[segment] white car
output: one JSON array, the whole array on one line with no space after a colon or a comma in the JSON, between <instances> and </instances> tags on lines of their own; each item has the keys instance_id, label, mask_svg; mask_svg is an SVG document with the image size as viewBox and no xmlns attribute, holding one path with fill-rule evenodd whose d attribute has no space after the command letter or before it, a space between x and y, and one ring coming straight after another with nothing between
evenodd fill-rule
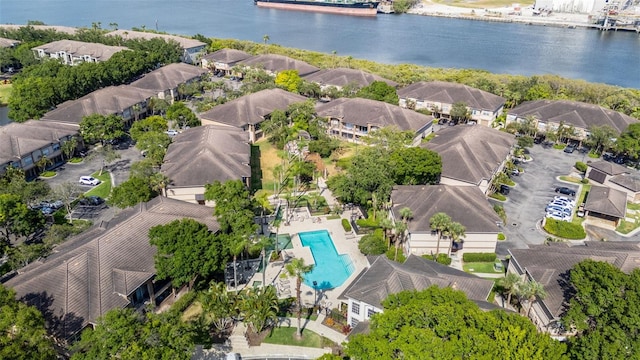
<instances>
[{"instance_id":1,"label":"white car","mask_svg":"<svg viewBox=\"0 0 640 360\"><path fill-rule=\"evenodd\" d=\"M90 185L94 186L100 184L101 181L100 180L90 176L81 176L79 180L79 183L82 185Z\"/></svg>"},{"instance_id":2,"label":"white car","mask_svg":"<svg viewBox=\"0 0 640 360\"><path fill-rule=\"evenodd\" d=\"M555 220L564 221L571 221L571 216L567 216L567 215L561 212L555 211L551 212L547 212L545 216L546 218L550 218Z\"/></svg>"},{"instance_id":3,"label":"white car","mask_svg":"<svg viewBox=\"0 0 640 360\"><path fill-rule=\"evenodd\" d=\"M575 206L575 200L567 197L566 196L556 195L555 197L554 195L553 201L561 201L568 202L571 206Z\"/></svg>"},{"instance_id":4,"label":"white car","mask_svg":"<svg viewBox=\"0 0 640 360\"><path fill-rule=\"evenodd\" d=\"M548 206L556 206L565 208L569 210L572 210L574 206L571 203L559 200L555 200L548 203Z\"/></svg>"},{"instance_id":5,"label":"white car","mask_svg":"<svg viewBox=\"0 0 640 360\"><path fill-rule=\"evenodd\" d=\"M179 132L176 130L171 130L173 129L166 131L165 133L171 137L178 135Z\"/></svg>"}]
</instances>

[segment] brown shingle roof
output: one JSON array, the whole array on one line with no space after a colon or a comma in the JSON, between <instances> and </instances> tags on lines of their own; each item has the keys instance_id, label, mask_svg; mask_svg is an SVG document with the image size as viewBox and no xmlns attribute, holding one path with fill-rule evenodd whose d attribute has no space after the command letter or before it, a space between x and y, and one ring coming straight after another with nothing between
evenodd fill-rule
<instances>
[{"instance_id":1,"label":"brown shingle roof","mask_svg":"<svg viewBox=\"0 0 640 360\"><path fill-rule=\"evenodd\" d=\"M248 134L240 129L224 126L208 125L189 129L174 137L173 142L169 147L160 171L172 180L170 187L201 186L218 181L236 180L251 176L250 161L250 148Z\"/></svg>"},{"instance_id":2,"label":"brown shingle roof","mask_svg":"<svg viewBox=\"0 0 640 360\"><path fill-rule=\"evenodd\" d=\"M505 105L505 99L497 95L462 84L438 81L427 82L421 81L398 90L398 96L401 98L409 98L427 101L452 104L458 102L464 102L469 108L489 110L493 112L501 107Z\"/></svg>"},{"instance_id":3,"label":"brown shingle roof","mask_svg":"<svg viewBox=\"0 0 640 360\"><path fill-rule=\"evenodd\" d=\"M240 61L245 60L251 57L251 55L243 51L234 49L227 49L225 48L205 55L202 59L212 62L218 62L227 64L232 65Z\"/></svg>"},{"instance_id":4,"label":"brown shingle roof","mask_svg":"<svg viewBox=\"0 0 640 360\"><path fill-rule=\"evenodd\" d=\"M466 293L468 298L474 300L486 300L493 286L493 282L464 272L411 254L403 264L390 260L385 256L380 256L351 283L340 296L340 298L351 298L377 307L382 308L381 302L389 295L406 290L423 290L433 285L441 287L453 287Z\"/></svg>"},{"instance_id":5,"label":"brown shingle roof","mask_svg":"<svg viewBox=\"0 0 640 360\"><path fill-rule=\"evenodd\" d=\"M437 132L434 138L422 146L437 152L442 157L442 177L445 177L478 185L484 179L490 180L499 166L509 154L516 141L513 135L482 126L468 125L460 125L444 128Z\"/></svg>"},{"instance_id":6,"label":"brown shingle roof","mask_svg":"<svg viewBox=\"0 0 640 360\"><path fill-rule=\"evenodd\" d=\"M640 121L627 115L596 105L573 101L563 100L538 100L536 101L527 101L511 109L508 113L521 118L528 116L533 116L542 123L549 122L570 124L582 128L587 129L592 126L596 126L609 125L619 133L623 132L630 124Z\"/></svg>"},{"instance_id":7,"label":"brown shingle roof","mask_svg":"<svg viewBox=\"0 0 640 360\"><path fill-rule=\"evenodd\" d=\"M323 69L317 72L311 74L304 77L304 80L317 83L322 86L329 86L344 87L349 84L355 84L359 87L365 87L376 81L382 81L393 87L397 87L398 83L361 70L345 68L336 68L334 69Z\"/></svg>"},{"instance_id":8,"label":"brown shingle roof","mask_svg":"<svg viewBox=\"0 0 640 360\"><path fill-rule=\"evenodd\" d=\"M599 186L592 186L587 197L585 204L585 210L599 213L619 218L624 218L626 214L626 194L621 191L607 187Z\"/></svg>"},{"instance_id":9,"label":"brown shingle roof","mask_svg":"<svg viewBox=\"0 0 640 360\"><path fill-rule=\"evenodd\" d=\"M633 192L640 192L640 179L634 176L629 175L625 174L620 174L622 175L617 175L610 178L610 181L615 184L619 185Z\"/></svg>"},{"instance_id":10,"label":"brown shingle roof","mask_svg":"<svg viewBox=\"0 0 640 360\"><path fill-rule=\"evenodd\" d=\"M7 282L7 286L15 289L18 297L42 311L51 331L58 337L67 338L112 309L128 306L129 302L126 298L130 293L155 274L154 263L155 247L151 246L147 234L151 227L186 218L192 218L207 225L211 231L218 231L219 227L212 215L211 208L161 197L125 210L110 222L96 226L58 246L53 254L44 260L33 263L20 270L18 275Z\"/></svg>"},{"instance_id":11,"label":"brown shingle roof","mask_svg":"<svg viewBox=\"0 0 640 360\"><path fill-rule=\"evenodd\" d=\"M374 100L359 98L340 98L329 102L320 104L316 106L316 112L318 116L340 119L345 122L361 126L395 127L403 131L411 130L416 131L428 127L433 122L433 117L422 114L417 112L384 102Z\"/></svg>"},{"instance_id":12,"label":"brown shingle roof","mask_svg":"<svg viewBox=\"0 0 640 360\"><path fill-rule=\"evenodd\" d=\"M196 47L204 46L207 44L197 40L184 37L164 34L160 34L148 32L142 32L138 31L128 30L119 29L105 34L108 36L118 36L125 40L132 39L143 39L148 40L156 38L161 38L168 42L173 41L177 42L183 49L195 48Z\"/></svg>"},{"instance_id":13,"label":"brown shingle roof","mask_svg":"<svg viewBox=\"0 0 640 360\"><path fill-rule=\"evenodd\" d=\"M121 113L126 109L134 105L145 101L156 94L154 91L141 89L126 85L120 85L103 88L95 91L78 99L65 102L61 104L55 109L44 114L42 120L60 122L64 123L79 124L83 117L94 114L108 115Z\"/></svg>"},{"instance_id":14,"label":"brown shingle roof","mask_svg":"<svg viewBox=\"0 0 640 360\"><path fill-rule=\"evenodd\" d=\"M12 161L18 161L21 157L50 144L59 142L59 140L67 136L74 135L78 133L77 127L63 124L51 124L34 120L30 120L24 123L11 123L4 126L0 127L0 164L4 164Z\"/></svg>"},{"instance_id":15,"label":"brown shingle roof","mask_svg":"<svg viewBox=\"0 0 640 360\"><path fill-rule=\"evenodd\" d=\"M63 51L69 54L72 54L79 57L84 55L88 55L100 61L105 61L107 60L116 53L124 50L128 50L128 48L120 46L111 46L98 43L92 43L69 40L60 40L37 46L31 49L34 50L42 50L46 53L55 53Z\"/></svg>"},{"instance_id":16,"label":"brown shingle roof","mask_svg":"<svg viewBox=\"0 0 640 360\"><path fill-rule=\"evenodd\" d=\"M199 67L183 63L174 63L162 67L151 72L145 75L140 79L133 82L129 85L138 88L152 90L158 92L164 91L177 88L181 84L186 83L198 78L207 73L207 70Z\"/></svg>"},{"instance_id":17,"label":"brown shingle roof","mask_svg":"<svg viewBox=\"0 0 640 360\"><path fill-rule=\"evenodd\" d=\"M299 75L302 77L310 74L319 70L320 69L305 62L281 55L273 54L263 54L254 56L239 62L240 65L252 67L261 67L265 70L276 73L286 70L297 70Z\"/></svg>"},{"instance_id":18,"label":"brown shingle roof","mask_svg":"<svg viewBox=\"0 0 640 360\"><path fill-rule=\"evenodd\" d=\"M216 106L206 112L199 115L201 119L238 127L242 127L251 124L257 124L265 120L265 117L277 109L285 111L290 104L307 101L306 97L279 89L267 89L252 94L246 95L221 105Z\"/></svg>"},{"instance_id":19,"label":"brown shingle roof","mask_svg":"<svg viewBox=\"0 0 640 360\"><path fill-rule=\"evenodd\" d=\"M601 161L591 162L587 164L588 166L598 170L608 175L617 175L627 173L630 171L625 167L609 161L599 160Z\"/></svg>"},{"instance_id":20,"label":"brown shingle roof","mask_svg":"<svg viewBox=\"0 0 640 360\"><path fill-rule=\"evenodd\" d=\"M510 249L511 259L522 270L526 269L530 273L534 280L543 284L547 296L543 302L553 317L560 317L564 312L571 295L571 288L569 284L569 271L578 263L587 259L607 262L612 264L627 274L637 267L640 262L640 247L638 242L605 242L587 241L582 245L571 246L565 243L551 243L543 245L530 245L530 249Z\"/></svg>"},{"instance_id":21,"label":"brown shingle roof","mask_svg":"<svg viewBox=\"0 0 640 360\"><path fill-rule=\"evenodd\" d=\"M400 210L405 207L411 208L414 217L408 224L408 231L413 232L431 232L430 219L435 213L442 212L450 216L452 220L460 223L465 226L467 233L499 233L497 223L502 221L495 212L480 189L474 186L451 186L450 185L429 185L423 186L419 185L395 186L391 193L392 209L396 218L400 219Z\"/></svg>"}]
</instances>

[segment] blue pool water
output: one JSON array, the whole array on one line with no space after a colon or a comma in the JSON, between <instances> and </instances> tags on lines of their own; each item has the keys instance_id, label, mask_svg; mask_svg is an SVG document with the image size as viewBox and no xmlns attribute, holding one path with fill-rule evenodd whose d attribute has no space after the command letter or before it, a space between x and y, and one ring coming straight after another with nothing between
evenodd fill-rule
<instances>
[{"instance_id":1,"label":"blue pool water","mask_svg":"<svg viewBox=\"0 0 640 360\"><path fill-rule=\"evenodd\" d=\"M328 231L326 230L318 230L320 231L303 232L299 234L302 245L309 247L313 256L315 263L314 269L309 273L305 275L304 283L313 288L313 281L318 282L316 288L322 290L335 288L342 285L346 280L355 270L352 260L348 254L338 254Z\"/></svg>"}]
</instances>

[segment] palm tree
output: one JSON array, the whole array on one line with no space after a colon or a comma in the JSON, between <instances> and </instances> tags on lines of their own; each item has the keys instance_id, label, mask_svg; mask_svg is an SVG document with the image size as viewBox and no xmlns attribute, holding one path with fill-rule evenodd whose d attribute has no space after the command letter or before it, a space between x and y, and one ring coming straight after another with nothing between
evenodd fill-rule
<instances>
[{"instance_id":1,"label":"palm tree","mask_svg":"<svg viewBox=\"0 0 640 360\"><path fill-rule=\"evenodd\" d=\"M401 230L401 232L397 238L396 241L394 261L397 261L398 250L401 244L404 240L405 232L408 227L408 223L413 217L413 213L411 209L407 207L402 207L399 211L403 226L396 230Z\"/></svg>"},{"instance_id":2,"label":"palm tree","mask_svg":"<svg viewBox=\"0 0 640 360\"><path fill-rule=\"evenodd\" d=\"M70 159L75 151L77 147L77 141L76 137L73 137L61 144L61 149L66 159Z\"/></svg>"},{"instance_id":3,"label":"palm tree","mask_svg":"<svg viewBox=\"0 0 640 360\"><path fill-rule=\"evenodd\" d=\"M230 245L230 251L233 257L234 284L234 287L237 293L238 284L237 275L237 256L241 254L244 250L247 245L247 239L244 238L237 240Z\"/></svg>"},{"instance_id":4,"label":"palm tree","mask_svg":"<svg viewBox=\"0 0 640 360\"><path fill-rule=\"evenodd\" d=\"M450 256L450 253L454 243L462 242L464 240L462 240L466 235L465 230L466 232L466 229L463 225L458 222L451 222L447 230L448 236L450 237L452 241L449 246L448 251L448 256Z\"/></svg>"},{"instance_id":5,"label":"palm tree","mask_svg":"<svg viewBox=\"0 0 640 360\"><path fill-rule=\"evenodd\" d=\"M437 258L440 248L440 242L444 232L447 230L452 222L452 219L445 213L440 212L433 215L430 219L430 228L435 231L436 231L437 235L437 244L435 257Z\"/></svg>"},{"instance_id":6,"label":"palm tree","mask_svg":"<svg viewBox=\"0 0 640 360\"><path fill-rule=\"evenodd\" d=\"M233 323L233 316L236 315L236 297L231 295L227 290L226 285L221 282L217 283L211 283L209 290L201 294L200 301L203 310L202 315L207 322L210 321L219 332L226 330Z\"/></svg>"},{"instance_id":7,"label":"palm tree","mask_svg":"<svg viewBox=\"0 0 640 360\"><path fill-rule=\"evenodd\" d=\"M516 293L521 283L521 279L520 276L514 273L507 273L505 277L499 280L499 282L507 296L506 304L510 306L512 295Z\"/></svg>"},{"instance_id":8,"label":"palm tree","mask_svg":"<svg viewBox=\"0 0 640 360\"><path fill-rule=\"evenodd\" d=\"M169 184L170 186L171 180L167 176L159 172L157 172L149 177L149 182L152 190L157 193L161 194L162 196L166 196L166 189Z\"/></svg>"},{"instance_id":9,"label":"palm tree","mask_svg":"<svg viewBox=\"0 0 640 360\"><path fill-rule=\"evenodd\" d=\"M268 34L264 34L266 35L263 35L263 41L265 45L267 44L270 39L270 36Z\"/></svg>"},{"instance_id":10,"label":"palm tree","mask_svg":"<svg viewBox=\"0 0 640 360\"><path fill-rule=\"evenodd\" d=\"M518 292L521 298L527 300L527 309L525 313L528 317L534 301L538 298L542 300L546 297L546 293L544 289L543 285L538 282L531 280L533 281L527 281L521 284L518 288Z\"/></svg>"},{"instance_id":11,"label":"palm tree","mask_svg":"<svg viewBox=\"0 0 640 360\"><path fill-rule=\"evenodd\" d=\"M301 332L301 311L302 307L301 300L301 284L304 279L305 275L313 270L313 265L306 265L303 258L295 258L285 266L285 276L292 277L296 277L296 289L297 311L297 323L296 338L300 339L302 335Z\"/></svg>"},{"instance_id":12,"label":"palm tree","mask_svg":"<svg viewBox=\"0 0 640 360\"><path fill-rule=\"evenodd\" d=\"M275 322L279 308L277 295L274 285L262 288L255 288L247 289L242 307L245 323L249 324L253 331L258 333L265 329L270 324Z\"/></svg>"},{"instance_id":13,"label":"palm tree","mask_svg":"<svg viewBox=\"0 0 640 360\"><path fill-rule=\"evenodd\" d=\"M378 224L382 229L383 231L383 238L386 244L388 249L390 245L390 238L391 238L388 233L390 230L394 228L394 225L392 220L388 218L381 218Z\"/></svg>"},{"instance_id":14,"label":"palm tree","mask_svg":"<svg viewBox=\"0 0 640 360\"><path fill-rule=\"evenodd\" d=\"M44 172L46 169L46 167L52 164L52 160L47 157L46 155L42 155L39 160L35 163L40 172Z\"/></svg>"}]
</instances>

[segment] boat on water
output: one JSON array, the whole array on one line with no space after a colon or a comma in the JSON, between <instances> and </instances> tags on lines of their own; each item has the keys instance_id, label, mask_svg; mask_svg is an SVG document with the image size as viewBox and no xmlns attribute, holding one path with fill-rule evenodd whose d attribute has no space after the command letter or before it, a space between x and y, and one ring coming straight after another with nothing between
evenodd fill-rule
<instances>
[{"instance_id":1,"label":"boat on water","mask_svg":"<svg viewBox=\"0 0 640 360\"><path fill-rule=\"evenodd\" d=\"M260 7L280 9L293 10L339 14L358 16L377 16L379 1L375 0L254 0L255 4Z\"/></svg>"}]
</instances>

